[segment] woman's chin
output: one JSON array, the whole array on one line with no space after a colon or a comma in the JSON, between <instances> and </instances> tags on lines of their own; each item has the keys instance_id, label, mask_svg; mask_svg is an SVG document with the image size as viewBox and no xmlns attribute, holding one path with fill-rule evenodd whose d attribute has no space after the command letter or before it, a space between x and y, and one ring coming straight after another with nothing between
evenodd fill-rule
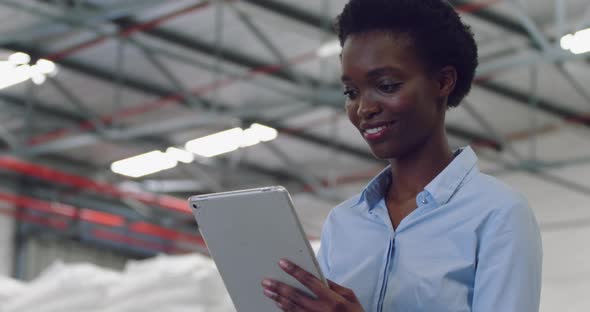
<instances>
[{"instance_id":1,"label":"woman's chin","mask_svg":"<svg viewBox=\"0 0 590 312\"><path fill-rule=\"evenodd\" d=\"M389 160L398 158L400 156L400 152L399 149L390 147L385 148L382 146L375 147L371 146L371 151L375 158L383 160Z\"/></svg>"}]
</instances>

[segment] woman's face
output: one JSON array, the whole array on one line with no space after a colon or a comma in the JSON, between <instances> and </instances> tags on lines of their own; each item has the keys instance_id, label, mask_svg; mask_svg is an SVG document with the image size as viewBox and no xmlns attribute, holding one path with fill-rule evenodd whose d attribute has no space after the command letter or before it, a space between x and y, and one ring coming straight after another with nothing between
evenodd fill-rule
<instances>
[{"instance_id":1,"label":"woman's face","mask_svg":"<svg viewBox=\"0 0 590 312\"><path fill-rule=\"evenodd\" d=\"M374 155L382 159L396 159L408 154L425 144L437 133L444 130L444 116L446 104L441 96L441 85L434 74L429 74L407 35L401 34L397 35L383 32L373 32L349 36L344 43L341 57L342 77L346 99L346 109L350 120L368 143Z\"/></svg>"}]
</instances>

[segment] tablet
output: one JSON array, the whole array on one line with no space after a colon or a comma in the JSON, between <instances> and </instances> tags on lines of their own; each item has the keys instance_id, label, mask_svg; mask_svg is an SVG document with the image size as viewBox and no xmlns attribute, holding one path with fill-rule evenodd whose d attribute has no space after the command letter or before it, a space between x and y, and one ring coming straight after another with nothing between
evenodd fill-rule
<instances>
[{"instance_id":1,"label":"tablet","mask_svg":"<svg viewBox=\"0 0 590 312\"><path fill-rule=\"evenodd\" d=\"M254 311L261 312L280 311L272 300L264 296L261 281L268 277L298 288L312 296L310 291L278 266L280 258L288 259L314 275L327 284L320 270L311 246L305 236L286 188L278 186L254 189L194 196L189 199L189 204L211 255L216 264L224 283L237 310L249 312Z\"/></svg>"}]
</instances>

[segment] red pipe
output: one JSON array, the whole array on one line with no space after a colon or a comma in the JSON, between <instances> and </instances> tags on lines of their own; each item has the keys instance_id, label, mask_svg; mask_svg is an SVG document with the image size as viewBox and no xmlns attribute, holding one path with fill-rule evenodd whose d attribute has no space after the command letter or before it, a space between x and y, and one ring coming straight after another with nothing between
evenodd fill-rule
<instances>
[{"instance_id":1,"label":"red pipe","mask_svg":"<svg viewBox=\"0 0 590 312\"><path fill-rule=\"evenodd\" d=\"M126 226L126 220L120 216L104 212L83 208L78 208L70 205L45 201L15 194L0 192L0 202L6 202L27 210L32 210L72 220L78 220L110 228L117 228ZM197 245L201 247L206 247L203 239L198 235L185 233L142 221L135 221L127 226L131 233L151 236L166 240L184 242ZM61 229L66 229L69 223L62 219L49 219L48 223L42 223L41 217L17 212L0 209L0 213L6 214L25 221Z\"/></svg>"},{"instance_id":2,"label":"red pipe","mask_svg":"<svg viewBox=\"0 0 590 312\"><path fill-rule=\"evenodd\" d=\"M135 246L160 251L158 252L177 253L187 253L192 251L179 248L172 248L170 245L158 244L134 238L105 229L93 229L92 236L103 240ZM12 217L17 220L32 224L43 226L61 231L68 229L68 222L64 220L30 214L25 212L17 212L4 209L0 209L0 214Z\"/></svg>"},{"instance_id":3,"label":"red pipe","mask_svg":"<svg viewBox=\"0 0 590 312\"><path fill-rule=\"evenodd\" d=\"M0 169L3 169L55 183L69 186L78 189L85 190L112 197L119 198L128 198L136 200L146 204L156 206L179 213L186 214L191 214L186 201L175 197L164 195L158 195L149 193L127 192L121 190L114 186L89 179L85 177L75 175L63 172L47 167L8 156L0 156Z\"/></svg>"},{"instance_id":4,"label":"red pipe","mask_svg":"<svg viewBox=\"0 0 590 312\"><path fill-rule=\"evenodd\" d=\"M487 1L478 2L472 3L466 3L455 8L458 12L465 13L473 13L495 4L503 0L489 0Z\"/></svg>"},{"instance_id":5,"label":"red pipe","mask_svg":"<svg viewBox=\"0 0 590 312\"><path fill-rule=\"evenodd\" d=\"M60 230L64 230L68 227L68 223L64 220L56 219L52 219L44 217L26 214L27 213L18 213L12 210L8 210L0 208L0 214L8 216L18 220L33 224L40 225Z\"/></svg>"}]
</instances>

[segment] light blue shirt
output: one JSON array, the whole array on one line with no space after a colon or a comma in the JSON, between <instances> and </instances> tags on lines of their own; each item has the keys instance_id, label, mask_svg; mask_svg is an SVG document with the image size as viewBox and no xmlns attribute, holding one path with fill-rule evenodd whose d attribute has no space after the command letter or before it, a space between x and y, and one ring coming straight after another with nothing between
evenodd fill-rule
<instances>
[{"instance_id":1,"label":"light blue shirt","mask_svg":"<svg viewBox=\"0 0 590 312\"><path fill-rule=\"evenodd\" d=\"M318 255L320 266L326 277L354 291L366 311L384 311L407 312L411 311L454 312L468 311L481 312L533 312L539 309L541 282L542 250L540 234L534 215L523 197L498 180L480 172L477 166L477 157L471 148L467 147L416 197L417 208L403 220L394 231L383 199L391 180L390 167L384 170L370 182L363 192L334 208L325 222L321 239L322 244Z\"/></svg>"}]
</instances>

